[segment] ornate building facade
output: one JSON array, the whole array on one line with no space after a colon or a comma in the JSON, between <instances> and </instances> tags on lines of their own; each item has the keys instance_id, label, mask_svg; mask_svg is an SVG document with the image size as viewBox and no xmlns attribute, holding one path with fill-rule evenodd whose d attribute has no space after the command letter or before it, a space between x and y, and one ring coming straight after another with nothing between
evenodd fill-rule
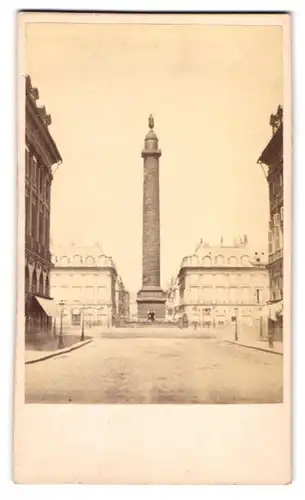
<instances>
[{"instance_id":1,"label":"ornate building facade","mask_svg":"<svg viewBox=\"0 0 305 500\"><path fill-rule=\"evenodd\" d=\"M49 130L51 119L44 106L38 106L39 94L37 88L32 87L31 80L27 75L26 80L26 116L25 139L25 329L26 339L32 339L40 333L49 331L51 327L51 317L54 312L54 308L50 297L50 272L52 267L50 249L50 209L51 187L53 178L52 167L62 162L60 154Z\"/></svg>"},{"instance_id":2,"label":"ornate building facade","mask_svg":"<svg viewBox=\"0 0 305 500\"><path fill-rule=\"evenodd\" d=\"M267 179L269 187L269 212L270 216L269 227L269 259L268 266L270 281L269 327L275 340L282 340L282 335L283 323L282 319L283 309L283 227L284 223L283 202L283 108L279 106L276 114L272 114L270 118L270 124L272 128L272 137L258 160L259 163L267 166L268 170L267 175Z\"/></svg>"},{"instance_id":3,"label":"ornate building facade","mask_svg":"<svg viewBox=\"0 0 305 500\"><path fill-rule=\"evenodd\" d=\"M128 290L127 290L121 277L118 277L116 284L116 312L117 310L116 319L116 325L118 326L123 325L130 320L130 294Z\"/></svg>"},{"instance_id":4,"label":"ornate building facade","mask_svg":"<svg viewBox=\"0 0 305 500\"><path fill-rule=\"evenodd\" d=\"M261 252L250 252L246 235L240 242L229 246L222 244L215 246L210 246L201 241L193 255L185 257L182 261L178 276L179 280L179 291L180 297L179 314L187 316L189 324L196 323L201 326L224 326L232 321L232 317L237 317L240 322L251 326L260 322L260 311L269 298L269 287L268 272L264 263L265 255Z\"/></svg>"},{"instance_id":5,"label":"ornate building facade","mask_svg":"<svg viewBox=\"0 0 305 500\"><path fill-rule=\"evenodd\" d=\"M179 312L179 281L177 277L176 278L172 277L170 280L168 285L165 291L166 303L166 314L165 319L168 321L175 321Z\"/></svg>"},{"instance_id":6,"label":"ornate building facade","mask_svg":"<svg viewBox=\"0 0 305 500\"><path fill-rule=\"evenodd\" d=\"M82 247L74 245L58 247L52 251L53 268L52 273L52 294L57 304L61 301L65 302L63 317L63 325L76 326L81 324L82 317L86 326L104 326L111 327L119 321L128 321L129 315L129 295L122 280L118 275L116 267L111 257L105 255L99 244L86 247Z\"/></svg>"}]
</instances>

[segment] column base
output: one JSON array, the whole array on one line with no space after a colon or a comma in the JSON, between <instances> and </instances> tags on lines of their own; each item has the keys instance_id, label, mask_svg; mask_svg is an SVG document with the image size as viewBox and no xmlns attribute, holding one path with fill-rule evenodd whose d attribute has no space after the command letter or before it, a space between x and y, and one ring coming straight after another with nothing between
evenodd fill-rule
<instances>
[{"instance_id":1,"label":"column base","mask_svg":"<svg viewBox=\"0 0 305 500\"><path fill-rule=\"evenodd\" d=\"M159 287L144 287L138 292L137 301L137 315L138 319L147 319L148 312L152 310L155 312L155 320L165 319L165 305L166 299L163 290Z\"/></svg>"}]
</instances>

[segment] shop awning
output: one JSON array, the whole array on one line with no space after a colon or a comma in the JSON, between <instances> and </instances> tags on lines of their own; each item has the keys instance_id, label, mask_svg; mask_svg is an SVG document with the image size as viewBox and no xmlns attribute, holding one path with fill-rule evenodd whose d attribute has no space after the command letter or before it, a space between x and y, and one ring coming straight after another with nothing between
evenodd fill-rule
<instances>
[{"instance_id":1,"label":"shop awning","mask_svg":"<svg viewBox=\"0 0 305 500\"><path fill-rule=\"evenodd\" d=\"M48 299L36 296L35 297L35 298L47 315L53 317L58 315L59 311L58 307L56 305L55 301L52 299Z\"/></svg>"},{"instance_id":2,"label":"shop awning","mask_svg":"<svg viewBox=\"0 0 305 500\"><path fill-rule=\"evenodd\" d=\"M277 301L279 302L272 303L268 305L269 312L269 316L271 320L276 321L278 315L283 315L283 301Z\"/></svg>"},{"instance_id":3,"label":"shop awning","mask_svg":"<svg viewBox=\"0 0 305 500\"><path fill-rule=\"evenodd\" d=\"M277 316L282 316L283 314L283 301L277 301L279 302L272 303L268 303L261 307L258 311L258 316L267 318L268 317L273 321L277 321Z\"/></svg>"}]
</instances>

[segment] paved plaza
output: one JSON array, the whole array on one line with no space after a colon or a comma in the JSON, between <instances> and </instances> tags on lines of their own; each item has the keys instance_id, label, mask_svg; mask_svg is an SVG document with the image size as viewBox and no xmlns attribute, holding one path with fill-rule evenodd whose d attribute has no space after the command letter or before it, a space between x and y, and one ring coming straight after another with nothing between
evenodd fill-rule
<instances>
[{"instance_id":1,"label":"paved plaza","mask_svg":"<svg viewBox=\"0 0 305 500\"><path fill-rule=\"evenodd\" d=\"M127 332L123 334L114 332L96 334L92 342L79 349L33 364L25 365L26 389L26 403L118 403L143 404L166 403L170 404L211 403L221 404L240 403L277 403L282 401L282 374L283 356L227 343L211 333L190 336L179 331L172 331L167 335L151 330L148 334L143 328L143 333Z\"/></svg>"}]
</instances>

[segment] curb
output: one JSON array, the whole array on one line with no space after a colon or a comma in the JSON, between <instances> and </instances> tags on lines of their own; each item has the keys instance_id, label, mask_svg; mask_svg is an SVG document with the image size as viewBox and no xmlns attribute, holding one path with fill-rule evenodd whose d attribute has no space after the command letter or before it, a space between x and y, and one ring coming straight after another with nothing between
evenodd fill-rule
<instances>
[{"instance_id":1,"label":"curb","mask_svg":"<svg viewBox=\"0 0 305 500\"><path fill-rule=\"evenodd\" d=\"M269 349L264 348L256 346L253 346L245 344L241 344L241 343L228 340L225 340L225 342L236 345L242 347L258 350L269 353L278 355L283 356L283 353Z\"/></svg>"},{"instance_id":2,"label":"curb","mask_svg":"<svg viewBox=\"0 0 305 500\"><path fill-rule=\"evenodd\" d=\"M51 353L39 358L27 361L25 361L25 364L31 364L46 360L63 354L68 353L92 342L93 339L88 339L80 343L78 343L66 348L63 348L62 350Z\"/></svg>"}]
</instances>

